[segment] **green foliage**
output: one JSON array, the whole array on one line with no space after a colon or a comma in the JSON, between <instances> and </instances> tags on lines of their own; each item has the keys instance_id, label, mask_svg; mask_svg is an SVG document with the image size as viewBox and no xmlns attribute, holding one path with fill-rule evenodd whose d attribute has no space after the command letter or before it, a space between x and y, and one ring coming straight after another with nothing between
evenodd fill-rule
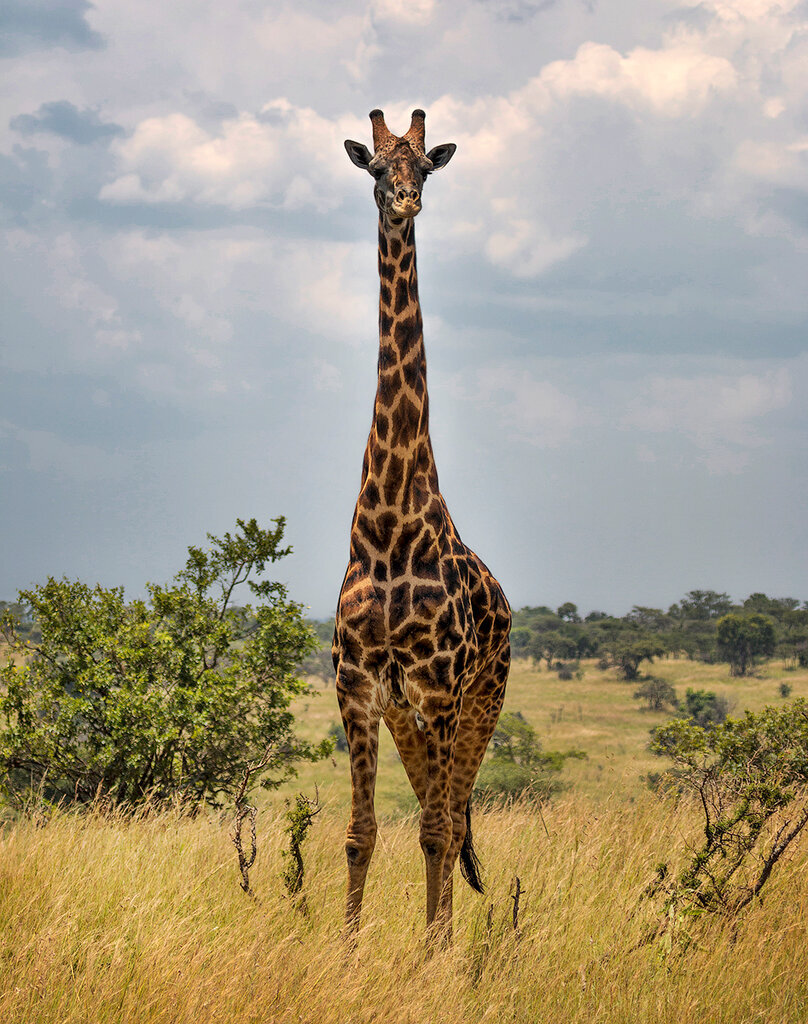
<instances>
[{"instance_id":1,"label":"green foliage","mask_svg":"<svg viewBox=\"0 0 808 1024\"><path fill-rule=\"evenodd\" d=\"M524 656L529 653L529 647L532 635L531 630L523 626L517 626L512 628L510 636L511 649L515 657Z\"/></svg>"},{"instance_id":2,"label":"green foliage","mask_svg":"<svg viewBox=\"0 0 808 1024\"><path fill-rule=\"evenodd\" d=\"M283 880L288 894L293 897L298 896L303 886L305 871L305 867L302 855L302 847L306 839L314 818L320 812L319 797L316 795L314 802L299 792L293 804L287 801L286 824L284 831L289 837L289 851L283 851L284 858L289 858L283 874ZM305 899L297 905L304 911L306 910Z\"/></svg>"},{"instance_id":3,"label":"green foliage","mask_svg":"<svg viewBox=\"0 0 808 1024\"><path fill-rule=\"evenodd\" d=\"M779 685L779 693L781 697L785 699L789 697L792 691L791 685L785 682L781 682Z\"/></svg>"},{"instance_id":4,"label":"green foliage","mask_svg":"<svg viewBox=\"0 0 808 1024\"><path fill-rule=\"evenodd\" d=\"M675 719L655 732L654 750L673 759L674 766L669 773L677 786L696 795L704 822L704 840L679 876L670 881L662 870L657 888L666 892L666 905L692 913L711 911L737 912L758 896L786 849L799 837L808 821L808 705L802 699L781 708L768 707L758 713L746 712L743 718L729 719L707 730L690 720Z\"/></svg>"},{"instance_id":5,"label":"green foliage","mask_svg":"<svg viewBox=\"0 0 808 1024\"><path fill-rule=\"evenodd\" d=\"M0 601L0 622L8 621L12 623L18 636L24 640L31 641L39 639L40 635L38 627L30 609L24 603Z\"/></svg>"},{"instance_id":6,"label":"green foliage","mask_svg":"<svg viewBox=\"0 0 808 1024\"><path fill-rule=\"evenodd\" d=\"M612 661L618 668L622 676L628 681L636 680L639 675L639 665L644 660L652 661L654 657L660 656L665 653L666 648L663 642L652 634L626 630L616 633L615 637L603 644L603 649L607 651Z\"/></svg>"},{"instance_id":7,"label":"green foliage","mask_svg":"<svg viewBox=\"0 0 808 1024\"><path fill-rule=\"evenodd\" d=\"M573 602L566 602L558 608L556 613L559 619L573 623L581 622L577 607Z\"/></svg>"},{"instance_id":8,"label":"green foliage","mask_svg":"<svg viewBox=\"0 0 808 1024\"><path fill-rule=\"evenodd\" d=\"M671 606L668 614L683 620L705 621L711 619L716 619L730 611L732 607L732 603L728 594L716 592L712 590L692 590L676 605Z\"/></svg>"},{"instance_id":9,"label":"green foliage","mask_svg":"<svg viewBox=\"0 0 808 1024\"><path fill-rule=\"evenodd\" d=\"M316 636L316 647L300 662L299 671L302 676L313 676L317 677L327 684L333 684L335 680L335 673L332 655L332 643L334 632L334 618L326 620L308 620L307 624Z\"/></svg>"},{"instance_id":10,"label":"green foliage","mask_svg":"<svg viewBox=\"0 0 808 1024\"><path fill-rule=\"evenodd\" d=\"M343 724L342 723L332 722L327 734L329 739L333 742L334 750L341 752L348 752L349 748Z\"/></svg>"},{"instance_id":11,"label":"green foliage","mask_svg":"<svg viewBox=\"0 0 808 1024\"><path fill-rule=\"evenodd\" d=\"M730 663L731 674L735 676L743 676L754 664L756 657L773 655L775 648L775 628L773 620L767 616L756 612L744 615L732 613L723 616L717 623L717 641L719 657Z\"/></svg>"},{"instance_id":12,"label":"green foliage","mask_svg":"<svg viewBox=\"0 0 808 1024\"><path fill-rule=\"evenodd\" d=\"M641 699L646 701L648 710L661 711L667 705L673 708L678 708L678 700L675 688L665 680L653 677L646 680L633 694L635 699Z\"/></svg>"},{"instance_id":13,"label":"green foliage","mask_svg":"<svg viewBox=\"0 0 808 1024\"><path fill-rule=\"evenodd\" d=\"M500 717L491 741L491 754L481 767L475 786L475 794L485 799L511 798L519 796L527 796L540 801L546 800L563 788L557 777L566 758L586 758L585 752L577 750L567 752L543 751L536 732L519 712L504 712Z\"/></svg>"},{"instance_id":14,"label":"green foliage","mask_svg":"<svg viewBox=\"0 0 808 1024\"><path fill-rule=\"evenodd\" d=\"M711 691L688 688L685 697L684 716L692 721L695 725L708 729L720 724L726 720L730 710L729 700Z\"/></svg>"},{"instance_id":15,"label":"green foliage","mask_svg":"<svg viewBox=\"0 0 808 1024\"><path fill-rule=\"evenodd\" d=\"M22 801L32 789L48 799L87 803L99 797L127 805L178 798L217 805L236 788L248 765L272 747L262 785L274 787L291 774L296 759L315 759L327 752L328 743L315 747L295 738L289 701L307 688L296 676L296 665L316 644L297 604L288 600L282 584L261 578L267 566L291 551L281 546L285 521L280 517L269 530L239 519L236 531L217 538L209 535L210 548L189 547L187 562L168 586L147 584L148 600L125 601L123 590L53 579L19 595L42 632L40 641L25 641L11 613L2 620L2 635L19 662L0 669L0 770L6 795ZM230 607L234 589L245 581L260 603L242 608Z\"/></svg>"}]
</instances>

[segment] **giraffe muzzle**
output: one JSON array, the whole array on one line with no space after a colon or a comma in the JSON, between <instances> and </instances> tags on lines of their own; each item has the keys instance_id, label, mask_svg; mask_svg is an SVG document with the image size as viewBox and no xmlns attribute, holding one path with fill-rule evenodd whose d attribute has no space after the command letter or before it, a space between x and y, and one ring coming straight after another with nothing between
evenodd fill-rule
<instances>
[{"instance_id":1,"label":"giraffe muzzle","mask_svg":"<svg viewBox=\"0 0 808 1024\"><path fill-rule=\"evenodd\" d=\"M410 218L415 216L421 211L421 199L420 192L414 188L399 188L396 192L391 204L391 211L397 216Z\"/></svg>"}]
</instances>

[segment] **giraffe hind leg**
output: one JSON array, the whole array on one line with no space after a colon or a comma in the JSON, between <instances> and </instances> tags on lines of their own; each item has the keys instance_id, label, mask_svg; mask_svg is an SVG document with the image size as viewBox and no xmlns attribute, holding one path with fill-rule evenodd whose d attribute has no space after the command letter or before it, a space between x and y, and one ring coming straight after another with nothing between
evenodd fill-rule
<instances>
[{"instance_id":1,"label":"giraffe hind leg","mask_svg":"<svg viewBox=\"0 0 808 1024\"><path fill-rule=\"evenodd\" d=\"M465 692L455 745L451 800L451 812L453 827L452 843L446 857L444 899L450 904L444 912L450 917L452 896L451 879L455 862L459 858L461 873L465 880L478 892L484 891L480 875L480 863L474 850L471 829L471 794L481 764L501 711L510 663L508 644L491 660Z\"/></svg>"},{"instance_id":2,"label":"giraffe hind leg","mask_svg":"<svg viewBox=\"0 0 808 1024\"><path fill-rule=\"evenodd\" d=\"M426 795L427 783L426 750L426 740L422 729L418 727L415 711L408 704L400 705L393 703L385 711L384 720L393 738L409 781L420 806L423 807Z\"/></svg>"}]
</instances>

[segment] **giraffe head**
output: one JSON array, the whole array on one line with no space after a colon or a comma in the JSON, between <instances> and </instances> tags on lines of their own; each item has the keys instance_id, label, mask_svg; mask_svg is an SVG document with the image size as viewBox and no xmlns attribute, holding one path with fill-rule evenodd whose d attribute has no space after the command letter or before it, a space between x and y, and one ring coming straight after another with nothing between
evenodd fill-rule
<instances>
[{"instance_id":1,"label":"giraffe head","mask_svg":"<svg viewBox=\"0 0 808 1024\"><path fill-rule=\"evenodd\" d=\"M411 126L405 135L397 137L388 130L381 110L375 109L370 114L373 130L374 153L372 157L366 146L351 140L345 140L345 148L352 162L357 166L368 171L375 178L374 198L382 215L393 218L413 218L420 212L422 188L427 175L447 164L457 148L453 143L438 145L425 154L425 112L417 108L412 115Z\"/></svg>"}]
</instances>

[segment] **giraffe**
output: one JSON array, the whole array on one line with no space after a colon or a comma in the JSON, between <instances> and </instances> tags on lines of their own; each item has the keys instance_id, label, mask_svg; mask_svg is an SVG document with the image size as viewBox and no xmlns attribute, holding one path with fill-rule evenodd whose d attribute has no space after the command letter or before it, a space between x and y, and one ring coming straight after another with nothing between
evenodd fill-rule
<instances>
[{"instance_id":1,"label":"giraffe","mask_svg":"<svg viewBox=\"0 0 808 1024\"><path fill-rule=\"evenodd\" d=\"M510 660L510 608L499 584L479 558L461 541L440 491L429 431L425 352L417 285L414 219L420 210L424 178L449 163L456 145L442 144L425 153L425 113L415 109L408 132L399 138L388 130L381 110L371 111L374 155L362 144L346 139L345 146L351 161L375 178L374 194L379 213L378 258L380 289L378 384L350 538L349 561L339 597L332 653L336 674L336 690L350 752L352 805L346 840L348 871L346 926L349 935L358 928L365 881L377 834L374 800L380 718L388 726L421 809L420 840L426 867L426 918L429 931L451 936L453 868L459 855L462 875L478 891L483 892L470 830L470 797L475 778L502 707Z\"/></svg>"}]
</instances>

